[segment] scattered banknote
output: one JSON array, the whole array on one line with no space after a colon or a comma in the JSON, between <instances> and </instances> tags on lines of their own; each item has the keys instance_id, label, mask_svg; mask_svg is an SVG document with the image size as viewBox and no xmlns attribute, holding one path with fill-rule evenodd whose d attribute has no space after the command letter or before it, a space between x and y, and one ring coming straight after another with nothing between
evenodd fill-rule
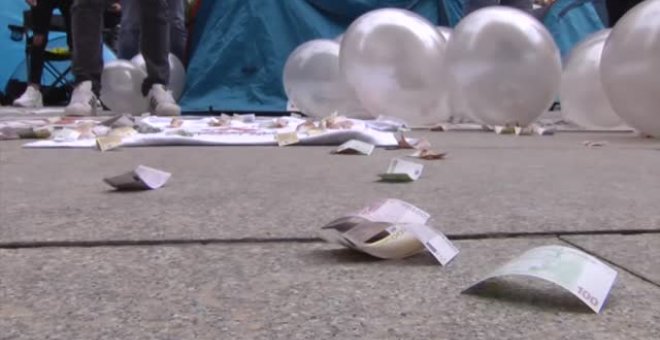
<instances>
[{"instance_id":1,"label":"scattered banknote","mask_svg":"<svg viewBox=\"0 0 660 340\"><path fill-rule=\"evenodd\" d=\"M151 190L160 188L168 181L171 176L170 173L145 166L141 165L134 170L118 176L103 179L106 183L118 190Z\"/></svg>"},{"instance_id":2,"label":"scattered banknote","mask_svg":"<svg viewBox=\"0 0 660 340\"><path fill-rule=\"evenodd\" d=\"M124 126L126 127L122 127L114 128L108 132L107 136L116 136L122 138L124 138L132 136L137 134L139 132L132 127Z\"/></svg>"},{"instance_id":3,"label":"scattered banknote","mask_svg":"<svg viewBox=\"0 0 660 340\"><path fill-rule=\"evenodd\" d=\"M313 121L309 120L300 124L296 127L296 131L299 132L305 133L311 130L317 130L319 129Z\"/></svg>"},{"instance_id":4,"label":"scattered banknote","mask_svg":"<svg viewBox=\"0 0 660 340\"><path fill-rule=\"evenodd\" d=\"M122 144L123 139L119 136L114 136L108 135L110 136L105 136L97 137L96 140L96 145L99 151L103 152L115 149L121 146Z\"/></svg>"},{"instance_id":5,"label":"scattered banknote","mask_svg":"<svg viewBox=\"0 0 660 340\"><path fill-rule=\"evenodd\" d=\"M510 126L495 126L494 128L494 132L499 135L514 134L515 132L515 128Z\"/></svg>"},{"instance_id":6,"label":"scattered banknote","mask_svg":"<svg viewBox=\"0 0 660 340\"><path fill-rule=\"evenodd\" d=\"M414 152L413 154L409 155L409 157L417 158L425 160L438 160L445 159L447 153L436 152L432 150L428 149L422 149Z\"/></svg>"},{"instance_id":7,"label":"scattered banknote","mask_svg":"<svg viewBox=\"0 0 660 340\"><path fill-rule=\"evenodd\" d=\"M392 159L385 173L378 174L382 181L395 182L408 182L415 181L420 178L424 165L416 163L397 158L394 159Z\"/></svg>"},{"instance_id":8,"label":"scattered banknote","mask_svg":"<svg viewBox=\"0 0 660 340\"><path fill-rule=\"evenodd\" d=\"M214 118L210 118L208 122L208 125L212 127L223 127L230 126L231 124L231 120L230 118L226 118L220 117L222 118L212 117Z\"/></svg>"},{"instance_id":9,"label":"scattered banknote","mask_svg":"<svg viewBox=\"0 0 660 340\"><path fill-rule=\"evenodd\" d=\"M232 118L239 121L246 123L252 123L256 122L256 115L254 114L234 114Z\"/></svg>"},{"instance_id":10,"label":"scattered banknote","mask_svg":"<svg viewBox=\"0 0 660 340\"><path fill-rule=\"evenodd\" d=\"M405 137L404 133L402 132L398 134L395 134L398 144L399 149L428 149L432 146L429 141L423 138L411 138Z\"/></svg>"},{"instance_id":11,"label":"scattered banknote","mask_svg":"<svg viewBox=\"0 0 660 340\"><path fill-rule=\"evenodd\" d=\"M81 134L80 132L74 129L66 128L62 128L64 129L58 129L54 130L51 137L52 137L53 141L58 142L69 142L78 140Z\"/></svg>"},{"instance_id":12,"label":"scattered banknote","mask_svg":"<svg viewBox=\"0 0 660 340\"><path fill-rule=\"evenodd\" d=\"M130 115L126 114L119 114L101 122L100 125L105 126L110 128L129 127L134 127L136 123L135 118Z\"/></svg>"},{"instance_id":13,"label":"scattered banknote","mask_svg":"<svg viewBox=\"0 0 660 340\"><path fill-rule=\"evenodd\" d=\"M347 215L333 221L321 228L321 236L329 242L340 244L352 249L363 252L375 257L386 259L400 259L416 254L426 249L444 266L455 257L458 251L454 246L443 234L431 227L425 225L429 218L429 214L409 203L395 199L388 199L376 202L355 213Z\"/></svg>"},{"instance_id":14,"label":"scattered banknote","mask_svg":"<svg viewBox=\"0 0 660 340\"><path fill-rule=\"evenodd\" d=\"M529 136L533 134L534 132L534 128L532 127L524 127L516 126L515 128L514 126L514 131L515 135L522 136Z\"/></svg>"},{"instance_id":15,"label":"scattered banknote","mask_svg":"<svg viewBox=\"0 0 660 340\"><path fill-rule=\"evenodd\" d=\"M184 120L180 118L176 117L171 119L169 126L171 128L179 128L183 126L184 122Z\"/></svg>"},{"instance_id":16,"label":"scattered banknote","mask_svg":"<svg viewBox=\"0 0 660 340\"><path fill-rule=\"evenodd\" d=\"M616 271L597 259L579 250L567 247L554 245L535 248L528 251L500 267L469 288L466 292L476 288L485 281L492 278L506 276L525 276L538 278L556 284L569 291L595 312L599 313L602 309L611 288L617 276Z\"/></svg>"},{"instance_id":17,"label":"scattered banknote","mask_svg":"<svg viewBox=\"0 0 660 340\"><path fill-rule=\"evenodd\" d=\"M98 125L92 128L92 130L93 134L97 137L99 137L106 136L111 130L111 128L107 126L103 125Z\"/></svg>"},{"instance_id":18,"label":"scattered banknote","mask_svg":"<svg viewBox=\"0 0 660 340\"><path fill-rule=\"evenodd\" d=\"M283 133L278 133L275 137L279 147L284 146L291 145L299 143L299 140L297 132L293 131L295 132Z\"/></svg>"},{"instance_id":19,"label":"scattered banknote","mask_svg":"<svg viewBox=\"0 0 660 340\"><path fill-rule=\"evenodd\" d=\"M592 148L597 148L606 146L609 143L606 141L584 141L583 144L585 147Z\"/></svg>"},{"instance_id":20,"label":"scattered banknote","mask_svg":"<svg viewBox=\"0 0 660 340\"><path fill-rule=\"evenodd\" d=\"M553 127L546 127L535 125L534 127L534 131L537 135L542 136L551 136L555 134L556 129Z\"/></svg>"},{"instance_id":21,"label":"scattered banknote","mask_svg":"<svg viewBox=\"0 0 660 340\"><path fill-rule=\"evenodd\" d=\"M339 146L334 152L336 154L364 155L370 155L374 151L375 147L374 145L358 140L350 140L345 143Z\"/></svg>"}]
</instances>

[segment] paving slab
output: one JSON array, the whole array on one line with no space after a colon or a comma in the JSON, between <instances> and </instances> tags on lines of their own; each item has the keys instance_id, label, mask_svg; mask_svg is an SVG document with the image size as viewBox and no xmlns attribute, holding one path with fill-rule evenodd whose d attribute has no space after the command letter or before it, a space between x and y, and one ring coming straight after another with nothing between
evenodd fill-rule
<instances>
[{"instance_id":1,"label":"paving slab","mask_svg":"<svg viewBox=\"0 0 660 340\"><path fill-rule=\"evenodd\" d=\"M518 137L471 133L435 133L426 135L438 149L449 152L448 160L426 161L424 173L419 181L407 184L377 183L377 174L385 170L391 158L410 154L410 150L391 151L379 149L370 157L330 155L331 147L172 147L128 148L105 153L84 149L23 149L20 142L1 142L0 148L0 241L7 242L78 240L212 238L265 238L316 237L318 227L373 200L390 197L406 200L432 213L434 225L449 234L517 232L547 232L633 229L660 230L660 216L657 212L660 190L656 169L660 168L660 152L648 146L648 140L631 137L630 145L589 150L579 142L587 136L572 134L549 137ZM148 192L114 193L100 179L125 172L140 164L162 169L174 173L171 181L164 189Z\"/></svg>"},{"instance_id":2,"label":"paving slab","mask_svg":"<svg viewBox=\"0 0 660 340\"><path fill-rule=\"evenodd\" d=\"M463 241L456 244L462 252L448 267L440 268L427 253L399 261L380 261L326 244L304 243L243 244L171 247L59 248L41 249L0 250L0 328L4 339L205 339L487 339L653 339L660 333L660 289L621 271L602 314L595 315L568 293L540 281L498 281L498 296L460 294L462 290L479 279L490 269L532 247L549 244L564 244L556 238L526 240Z\"/></svg>"},{"instance_id":3,"label":"paving slab","mask_svg":"<svg viewBox=\"0 0 660 340\"><path fill-rule=\"evenodd\" d=\"M583 236L562 236L563 239L575 245L621 266L636 274L645 278L660 286L660 234L654 235L625 235Z\"/></svg>"}]
</instances>

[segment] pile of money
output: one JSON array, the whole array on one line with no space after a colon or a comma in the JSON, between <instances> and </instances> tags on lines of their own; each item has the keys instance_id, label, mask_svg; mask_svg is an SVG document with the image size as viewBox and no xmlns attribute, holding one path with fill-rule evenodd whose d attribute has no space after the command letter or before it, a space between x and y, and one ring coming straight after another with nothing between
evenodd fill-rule
<instances>
[{"instance_id":1,"label":"pile of money","mask_svg":"<svg viewBox=\"0 0 660 340\"><path fill-rule=\"evenodd\" d=\"M321 228L321 236L329 242L343 245L348 248L363 252L372 256L384 259L399 259L411 256L427 249L444 266L458 254L458 250L442 233L427 225L430 215L424 211L407 202L395 199L386 199L372 204L354 213L339 218L329 223Z\"/></svg>"}]
</instances>

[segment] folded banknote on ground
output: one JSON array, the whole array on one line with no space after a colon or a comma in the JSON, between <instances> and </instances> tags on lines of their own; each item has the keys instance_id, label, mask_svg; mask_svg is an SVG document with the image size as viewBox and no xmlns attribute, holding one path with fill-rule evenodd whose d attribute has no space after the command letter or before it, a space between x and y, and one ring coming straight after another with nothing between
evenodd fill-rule
<instances>
[{"instance_id":1,"label":"folded banknote on ground","mask_svg":"<svg viewBox=\"0 0 660 340\"><path fill-rule=\"evenodd\" d=\"M480 284L489 279L505 276L524 276L538 278L555 284L567 290L577 297L596 313L600 312L612 286L617 276L616 271L594 257L576 249L562 246L551 245L532 249L503 265L487 275L481 280L466 290L466 292L477 289Z\"/></svg>"},{"instance_id":2,"label":"folded banknote on ground","mask_svg":"<svg viewBox=\"0 0 660 340\"><path fill-rule=\"evenodd\" d=\"M409 203L395 199L389 199L376 202L355 213L344 216L333 221L321 228L321 236L329 242L340 244L352 249L383 259L400 259L416 254L426 249L443 265L451 261L459 251L443 234L426 224L431 215Z\"/></svg>"}]
</instances>

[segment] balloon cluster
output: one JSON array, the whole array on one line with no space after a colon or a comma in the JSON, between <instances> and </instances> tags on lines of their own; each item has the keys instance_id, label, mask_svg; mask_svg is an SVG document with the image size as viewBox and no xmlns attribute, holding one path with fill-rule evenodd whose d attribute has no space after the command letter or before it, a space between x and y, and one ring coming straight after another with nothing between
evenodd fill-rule
<instances>
[{"instance_id":1,"label":"balloon cluster","mask_svg":"<svg viewBox=\"0 0 660 340\"><path fill-rule=\"evenodd\" d=\"M528 125L548 108L557 94L561 77L561 68L559 52L550 34L536 19L520 11L501 7L489 7L473 12L461 21L453 32L446 28L437 28L421 16L405 10L395 9L381 9L367 13L352 23L343 35L334 40L316 40L305 43L291 54L285 66L283 78L286 93L291 101L307 115L319 117L335 112L349 116L366 113L371 116L386 115L401 118L413 124L427 124L449 119L453 115L465 115L481 122L496 125Z\"/></svg>"},{"instance_id":2,"label":"balloon cluster","mask_svg":"<svg viewBox=\"0 0 660 340\"><path fill-rule=\"evenodd\" d=\"M105 63L101 79L101 101L111 110L115 112L139 114L148 111L148 105L147 98L142 95L142 84L147 77L146 64L142 55L138 55L130 61L124 60L117 60ZM168 86L172 93L175 100L179 99L183 91L185 84L185 68L181 61L171 53L169 56L170 74L170 80Z\"/></svg>"}]
</instances>

